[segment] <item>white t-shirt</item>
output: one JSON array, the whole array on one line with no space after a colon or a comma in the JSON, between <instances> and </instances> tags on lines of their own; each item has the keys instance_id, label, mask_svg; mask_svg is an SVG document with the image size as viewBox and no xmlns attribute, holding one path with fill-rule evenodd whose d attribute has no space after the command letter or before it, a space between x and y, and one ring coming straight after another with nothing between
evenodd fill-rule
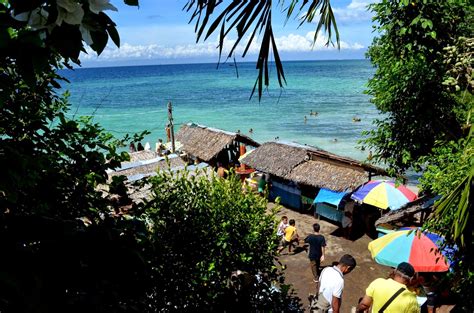
<instances>
[{"instance_id":1,"label":"white t-shirt","mask_svg":"<svg viewBox=\"0 0 474 313\"><path fill-rule=\"evenodd\" d=\"M290 224L285 224L282 220L278 226L277 233L277 234L280 238L281 237L285 235L285 231L286 227L290 226L288 225Z\"/></svg>"},{"instance_id":2,"label":"white t-shirt","mask_svg":"<svg viewBox=\"0 0 474 313\"><path fill-rule=\"evenodd\" d=\"M331 308L328 312L332 312L332 297L341 298L344 286L344 282L343 275L339 268L334 266L332 267L328 267L324 269L321 273L320 278L320 284L319 293L322 293L325 299L331 304Z\"/></svg>"}]
</instances>

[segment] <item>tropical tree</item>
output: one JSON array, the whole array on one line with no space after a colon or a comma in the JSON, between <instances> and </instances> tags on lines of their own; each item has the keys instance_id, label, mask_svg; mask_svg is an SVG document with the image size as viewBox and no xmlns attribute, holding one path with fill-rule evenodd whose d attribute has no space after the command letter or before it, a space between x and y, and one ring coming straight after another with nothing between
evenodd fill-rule
<instances>
[{"instance_id":1,"label":"tropical tree","mask_svg":"<svg viewBox=\"0 0 474 313\"><path fill-rule=\"evenodd\" d=\"M455 141L467 135L464 125L467 117L468 103L457 100L455 95L447 89L444 84L447 67L444 61L445 48L454 44L458 38L472 36L472 8L468 1L389 1L385 0L370 6L375 15L376 29L380 34L369 48L367 55L376 67L376 73L369 83L367 93L372 96L371 100L382 114L375 122L376 129L366 132L368 137L365 143L374 151L373 156L375 161L384 161L394 173L401 173L410 168L421 169L422 163L420 158L429 154L437 140Z\"/></svg>"},{"instance_id":2,"label":"tropical tree","mask_svg":"<svg viewBox=\"0 0 474 313\"><path fill-rule=\"evenodd\" d=\"M464 291L474 287L474 279L473 254L472 249L474 245L474 217L472 213L472 192L474 185L473 179L474 169L474 145L472 123L472 116L474 109L474 101L473 90L474 83L472 74L474 38L460 37L453 46L445 47L446 54L443 58L448 70L443 84L453 93L458 101L466 103L469 109L463 128L470 133L457 141L443 142L437 142L431 154L426 157L426 167L421 181L423 188L444 196L435 206L434 216L428 222L426 227L445 236L446 240L445 244L459 247L456 254L457 260L455 264L455 271L449 275L456 283L454 284L455 292L460 295L461 300L459 304L460 310L471 311L474 307L474 302L470 297L466 297Z\"/></svg>"},{"instance_id":3,"label":"tropical tree","mask_svg":"<svg viewBox=\"0 0 474 313\"><path fill-rule=\"evenodd\" d=\"M149 236L153 249L148 251L152 270L150 302L153 307L168 311L204 311L217 312L228 311L251 312L266 312L275 311L298 312L301 308L297 298L291 296L275 260L278 241L275 235L275 215L267 213L267 201L252 192L241 193L242 184L238 176L232 175L227 179L221 179L207 171L192 174L185 171L177 174L172 172L162 172L148 181L151 185L152 195L151 199L138 209L144 211L142 218L148 221Z\"/></svg>"},{"instance_id":4,"label":"tropical tree","mask_svg":"<svg viewBox=\"0 0 474 313\"><path fill-rule=\"evenodd\" d=\"M115 168L129 156L118 150L130 137L117 140L89 119L69 119L65 114L68 110L67 93L61 95L58 91L63 80L57 73L59 69L80 63L80 54L87 46L100 55L110 39L119 47L120 39L114 23L104 11L116 9L108 0L0 0L0 163L4 166L0 181L0 246L2 250L0 261L0 312L76 312L93 311L104 312L155 312L166 307L172 311L219 310L228 305L247 311L299 311L299 305L288 293L288 287L274 282L282 280L273 262L275 241L271 216L265 215L263 202L254 197L242 195L235 179L226 183L215 180L153 180L154 190L167 191L154 194L156 199L144 206L134 206L124 215L109 193L123 190L122 180L107 181L107 170ZM248 32L263 33L257 87L261 96L263 86L269 83L268 71L270 52L274 52L280 85L284 82L283 71L271 29L272 1L229 1L226 8L220 1L189 1L187 6L198 26L198 37L206 30L211 34L219 24L225 38L234 27L240 42ZM318 27L330 30L335 21L328 1L292 1L288 7L287 15L307 7L308 11L303 20L311 21L321 14L323 18ZM191 271L190 282L175 275ZM223 12L209 26L209 22L221 8ZM192 252L197 244L204 246L207 250ZM238 270L244 273L231 280L232 272ZM124 0L128 5L139 5L137 0ZM177 261L171 267L167 262L168 258ZM180 288L177 294L173 288L173 282ZM183 227L172 226L176 219ZM186 244L181 241L186 236L190 239Z\"/></svg>"},{"instance_id":5,"label":"tropical tree","mask_svg":"<svg viewBox=\"0 0 474 313\"><path fill-rule=\"evenodd\" d=\"M424 192L442 195L442 199L435 205L435 214L424 227L445 236L447 245L457 245L456 261L449 276L454 290L460 298L459 305L460 310L472 311L474 303L464 292L474 286L472 262L472 229L471 198L473 167L472 112L474 105L473 97L472 68L473 7L469 1L455 0L451 1L382 1L370 6L375 14L376 28L379 32L368 52L368 56L377 67L374 78L370 80L368 93L373 96L372 101L383 114L376 122L376 129L367 132L365 143L375 151L375 159L386 163L394 174L402 174L408 169L422 171L421 185Z\"/></svg>"}]
</instances>

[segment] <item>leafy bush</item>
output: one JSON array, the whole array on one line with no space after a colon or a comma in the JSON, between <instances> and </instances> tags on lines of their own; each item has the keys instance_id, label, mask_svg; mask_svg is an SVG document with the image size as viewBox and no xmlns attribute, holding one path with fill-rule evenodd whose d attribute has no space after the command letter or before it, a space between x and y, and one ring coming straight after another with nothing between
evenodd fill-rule
<instances>
[{"instance_id":1,"label":"leafy bush","mask_svg":"<svg viewBox=\"0 0 474 313\"><path fill-rule=\"evenodd\" d=\"M374 149L374 161L384 161L394 173L400 174L409 169L420 170L423 164L420 159L430 153L436 141L456 141L466 135L463 129L466 113L469 109L465 102L457 101L456 97L443 85L448 68L444 58L446 47L454 45L458 37L471 37L474 30L472 26L473 11L469 1L392 1L384 0L369 6L375 14L374 21L378 23L374 27L378 34L369 48L367 55L376 67L376 73L369 83L367 93L372 96L371 100L383 115L375 122L376 128L365 133L368 137L364 143Z\"/></svg>"},{"instance_id":2,"label":"leafy bush","mask_svg":"<svg viewBox=\"0 0 474 313\"><path fill-rule=\"evenodd\" d=\"M287 295L288 287L284 286L277 292L277 286L284 281L275 263L275 253L277 246L274 215L266 213L267 208L265 199L251 193L242 193L240 180L235 175L226 180L215 177L195 176L183 171L176 176L171 173L161 173L151 179L153 199L143 206L144 215L148 221L153 248L151 258L153 272L153 306L172 311L238 311L243 312L266 311L299 311L299 303Z\"/></svg>"}]
</instances>

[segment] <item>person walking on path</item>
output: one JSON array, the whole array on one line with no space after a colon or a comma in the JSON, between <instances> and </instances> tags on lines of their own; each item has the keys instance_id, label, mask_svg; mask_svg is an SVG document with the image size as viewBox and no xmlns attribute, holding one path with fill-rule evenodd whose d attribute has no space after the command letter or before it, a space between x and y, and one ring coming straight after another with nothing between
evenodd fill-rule
<instances>
[{"instance_id":1,"label":"person walking on path","mask_svg":"<svg viewBox=\"0 0 474 313\"><path fill-rule=\"evenodd\" d=\"M304 240L304 242L309 244L309 251L308 255L313 276L314 282L318 282L319 277L320 273L320 264L324 261L325 253L326 241L324 236L319 233L320 229L320 225L316 222L313 227L314 234L308 235Z\"/></svg>"},{"instance_id":2,"label":"person walking on path","mask_svg":"<svg viewBox=\"0 0 474 313\"><path fill-rule=\"evenodd\" d=\"M315 313L318 312L327 312L340 313L340 309L342 301L342 295L344 287L344 276L352 271L356 265L356 260L350 255L346 254L341 257L338 264L336 266L324 268L320 276L320 284L319 288L318 299L316 303L312 304L310 311Z\"/></svg>"},{"instance_id":3,"label":"person walking on path","mask_svg":"<svg viewBox=\"0 0 474 313\"><path fill-rule=\"evenodd\" d=\"M299 236L297 230L295 226L295 221L294 219L290 219L289 224L290 225L285 228L285 234L282 239L281 242L281 246L282 246L278 251L278 253L281 253L288 245L288 252L291 253L292 251L293 244L295 241L298 245L299 240Z\"/></svg>"},{"instance_id":4,"label":"person walking on path","mask_svg":"<svg viewBox=\"0 0 474 313\"><path fill-rule=\"evenodd\" d=\"M281 240L285 234L285 229L289 226L288 221L288 217L286 216L282 216L279 224L277 230L277 235Z\"/></svg>"},{"instance_id":5,"label":"person walking on path","mask_svg":"<svg viewBox=\"0 0 474 313\"><path fill-rule=\"evenodd\" d=\"M380 312L391 313L419 313L420 310L415 293L412 292L407 289L407 285L409 285L415 275L415 271L412 265L406 262L402 262L397 267L392 274L392 278L382 279L384 278L379 278L370 283L370 284L366 290L366 293L356 308L356 312L368 312L369 307L373 307L370 312L376 313Z\"/></svg>"}]
</instances>

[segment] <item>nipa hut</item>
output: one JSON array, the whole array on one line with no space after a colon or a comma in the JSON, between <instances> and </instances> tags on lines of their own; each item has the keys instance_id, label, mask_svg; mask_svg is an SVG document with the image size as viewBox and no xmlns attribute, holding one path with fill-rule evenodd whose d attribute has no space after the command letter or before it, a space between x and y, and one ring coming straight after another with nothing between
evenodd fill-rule
<instances>
[{"instance_id":1,"label":"nipa hut","mask_svg":"<svg viewBox=\"0 0 474 313\"><path fill-rule=\"evenodd\" d=\"M310 160L300 164L293 169L286 177L289 180L312 187L329 189L334 191L341 192L349 190L353 190L368 180L368 173L359 168L346 166L342 164L332 163L327 161L317 160Z\"/></svg>"},{"instance_id":2,"label":"nipa hut","mask_svg":"<svg viewBox=\"0 0 474 313\"><path fill-rule=\"evenodd\" d=\"M263 144L258 148L253 151L241 160L242 163L263 172L268 173L276 177L287 178L292 169L304 162L308 154L305 150L297 147L274 142L268 142Z\"/></svg>"},{"instance_id":3,"label":"nipa hut","mask_svg":"<svg viewBox=\"0 0 474 313\"><path fill-rule=\"evenodd\" d=\"M265 143L241 160L242 163L272 176L272 188L270 192L270 199L280 196L282 203L298 209L311 208L316 194L321 196L321 204L317 206L317 213L337 221L342 221L343 212L332 212L331 210L338 206L346 195L351 192L374 176L387 174L383 169L349 158L334 154L315 147L280 141ZM324 194L320 190L324 190Z\"/></svg>"},{"instance_id":4,"label":"nipa hut","mask_svg":"<svg viewBox=\"0 0 474 313\"><path fill-rule=\"evenodd\" d=\"M182 126L176 136L177 140L182 144L182 150L192 159L203 161L215 166L219 162L223 163L224 165L237 162L240 155L240 146L243 145L254 147L258 147L259 143L247 136L241 134L208 127L192 123L190 123Z\"/></svg>"},{"instance_id":5,"label":"nipa hut","mask_svg":"<svg viewBox=\"0 0 474 313\"><path fill-rule=\"evenodd\" d=\"M346 157L341 156L319 149L315 147L284 142L269 142L263 144L240 161L246 165L258 170L289 181L314 187L330 189L334 191L344 191L353 190L373 177L379 175L385 175L386 173L383 169Z\"/></svg>"}]
</instances>

